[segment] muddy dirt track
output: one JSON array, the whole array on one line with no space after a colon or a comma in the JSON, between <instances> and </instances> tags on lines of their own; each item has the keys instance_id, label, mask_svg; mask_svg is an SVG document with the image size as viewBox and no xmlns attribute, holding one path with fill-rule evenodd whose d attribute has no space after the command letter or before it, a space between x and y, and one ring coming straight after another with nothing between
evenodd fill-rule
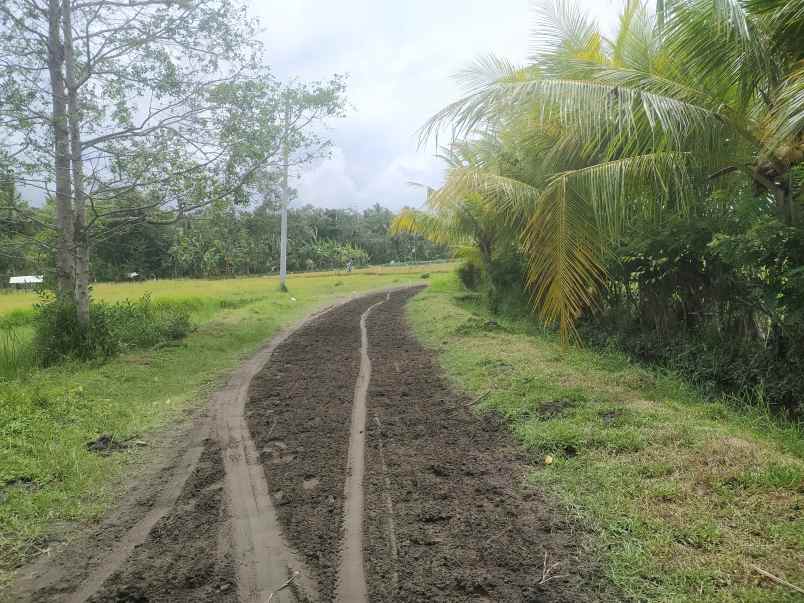
<instances>
[{"instance_id":1,"label":"muddy dirt track","mask_svg":"<svg viewBox=\"0 0 804 603\"><path fill-rule=\"evenodd\" d=\"M582 547L579 532L534 490L523 485L528 459L495 415L476 416L467 405L469 400L451 391L431 356L411 335L404 320L404 304L417 290L409 289L364 296L329 309L276 338L236 372L187 432L173 435L182 442L160 467L154 467L98 529L81 537L59 555L23 570L12 600L120 602L185 601L344 601L497 601L566 602L616 600L601 577L600 569ZM542 583L546 558L561 576Z\"/></svg>"}]
</instances>

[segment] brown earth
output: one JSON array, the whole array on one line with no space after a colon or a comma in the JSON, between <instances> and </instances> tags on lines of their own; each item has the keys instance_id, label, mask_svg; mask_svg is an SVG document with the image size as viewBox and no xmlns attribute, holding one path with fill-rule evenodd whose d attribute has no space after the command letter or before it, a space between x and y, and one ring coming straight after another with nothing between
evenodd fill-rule
<instances>
[{"instance_id":1,"label":"brown earth","mask_svg":"<svg viewBox=\"0 0 804 603\"><path fill-rule=\"evenodd\" d=\"M524 484L529 460L500 419L492 413L478 418L467 405L472 401L452 391L432 356L415 340L405 322L403 305L411 293L400 293L369 316L368 331L373 369L369 394L368 469L366 483L368 506L366 521L369 549L367 557L371 601L523 601L556 602L613 600L596 562L582 546L581 530L550 505L538 491ZM551 575L562 576L539 584L546 569L558 562ZM393 515L389 514L388 499L393 503ZM394 540L398 555L394 560Z\"/></svg>"},{"instance_id":2,"label":"brown earth","mask_svg":"<svg viewBox=\"0 0 804 603\"><path fill-rule=\"evenodd\" d=\"M475 416L465 397L451 390L432 356L411 335L404 319L404 304L414 289L365 296L337 305L276 337L238 370L188 427L167 434L162 462L149 468L110 517L53 557L22 569L11 601L188 602L346 600L337 580L343 573L344 501L350 438L366 439L362 546L368 601L616 601L592 555L583 546L586 536L537 491L524 483L529 459L495 415ZM369 375L366 424L350 430L361 363L361 318L369 307L362 377Z\"/></svg>"},{"instance_id":3,"label":"brown earth","mask_svg":"<svg viewBox=\"0 0 804 603\"><path fill-rule=\"evenodd\" d=\"M201 457L171 512L156 524L143 544L135 548L123 567L106 580L100 590L87 600L93 603L112 602L184 601L188 602L203 601L236 602L237 598L235 571L228 543L219 543L219 539L226 537L219 529L224 509L224 475L221 449L213 442L208 442Z\"/></svg>"},{"instance_id":4,"label":"brown earth","mask_svg":"<svg viewBox=\"0 0 804 603\"><path fill-rule=\"evenodd\" d=\"M589 601L612 600L596 563L582 547L580 529L547 504L539 492L523 484L528 459L499 419L492 415L477 417L467 407L468 399L451 391L430 354L410 334L404 319L404 303L416 291L396 292L368 315L368 352L372 365L368 397L364 539L369 601ZM359 365L359 320L363 312L382 297L360 299L308 325L277 349L284 362L270 365L254 380L247 408L253 438L262 452L263 465L283 527L292 545L302 553L319 582L321 601L335 600L343 520L343 502L352 398ZM562 576L539 584L545 571L556 562L553 574Z\"/></svg>"},{"instance_id":5,"label":"brown earth","mask_svg":"<svg viewBox=\"0 0 804 603\"><path fill-rule=\"evenodd\" d=\"M359 299L334 310L312 322L278 347L276 353L283 361L269 364L253 381L246 409L247 419L264 468L277 512L288 539L317 577L321 596L325 600L335 592L352 404L360 362L360 316L368 307L385 298L384 294Z\"/></svg>"}]
</instances>

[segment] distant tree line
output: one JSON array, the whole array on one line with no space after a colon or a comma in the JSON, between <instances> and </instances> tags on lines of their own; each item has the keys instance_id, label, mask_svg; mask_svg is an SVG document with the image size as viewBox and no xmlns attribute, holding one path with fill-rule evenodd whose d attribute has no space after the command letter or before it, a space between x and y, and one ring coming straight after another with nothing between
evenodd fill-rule
<instances>
[{"instance_id":1,"label":"distant tree line","mask_svg":"<svg viewBox=\"0 0 804 603\"><path fill-rule=\"evenodd\" d=\"M207 208L172 224L164 225L142 222L136 223L96 242L93 249L92 279L98 281L127 280L133 272L143 278L222 277L271 273L279 268L279 207L269 200L253 210L233 207ZM288 263L289 271L341 269L350 259L355 266L447 258L448 248L411 234L390 235L387 229L396 216L391 210L377 204L365 210L315 208L309 205L290 209ZM4 229L2 245L6 249L13 249L15 253L0 255L0 275L5 286L11 274L41 274L45 266L52 266L51 247L46 244L51 234L48 230L31 228L25 234ZM54 209L49 205L35 211L45 216Z\"/></svg>"}]
</instances>

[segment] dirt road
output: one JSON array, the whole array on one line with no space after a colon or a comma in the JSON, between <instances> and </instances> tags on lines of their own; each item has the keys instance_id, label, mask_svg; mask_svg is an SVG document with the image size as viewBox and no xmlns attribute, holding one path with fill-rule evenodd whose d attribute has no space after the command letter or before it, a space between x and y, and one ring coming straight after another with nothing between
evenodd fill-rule
<instances>
[{"instance_id":1,"label":"dirt road","mask_svg":"<svg viewBox=\"0 0 804 603\"><path fill-rule=\"evenodd\" d=\"M594 562L582 548L578 530L523 481L528 461L497 417L473 415L466 399L450 390L433 359L410 334L404 320L404 302L417 291L410 289L360 297L316 315L276 338L239 369L188 431L174 434L174 452L133 487L121 506L95 531L88 533L55 557L22 570L13 600L50 601L255 601L546 601L613 600Z\"/></svg>"}]
</instances>

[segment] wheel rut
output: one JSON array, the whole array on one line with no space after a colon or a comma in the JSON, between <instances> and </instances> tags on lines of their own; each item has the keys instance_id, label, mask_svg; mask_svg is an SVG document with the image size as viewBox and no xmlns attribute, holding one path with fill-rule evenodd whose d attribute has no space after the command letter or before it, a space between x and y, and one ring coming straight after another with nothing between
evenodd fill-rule
<instances>
[{"instance_id":1,"label":"wheel rut","mask_svg":"<svg viewBox=\"0 0 804 603\"><path fill-rule=\"evenodd\" d=\"M119 602L186 601L231 603L329 601L360 603L371 601L617 601L585 543L584 531L556 510L554 504L523 482L530 465L527 453L516 445L501 419L492 415L477 417L467 407L467 399L451 390L433 357L411 336L404 317L404 304L420 288L405 288L363 296L329 307L277 336L237 370L187 432L177 435L175 448L97 529L84 535L58 555L21 571L19 586L10 600ZM543 571L548 562L562 570L560 576L545 582Z\"/></svg>"},{"instance_id":2,"label":"wheel rut","mask_svg":"<svg viewBox=\"0 0 804 603\"><path fill-rule=\"evenodd\" d=\"M451 389L433 357L411 336L404 317L404 304L417 290L406 290L354 302L306 326L277 350L285 362L269 365L255 378L246 408L250 429L262 455L262 464L282 526L292 547L299 551L318 582L320 601L356 602L371 601L617 601L603 578L600 566L585 547L584 530L555 509L557 505L524 482L531 459L514 441L500 416L476 416L467 407L469 400ZM565 571L548 581L544 575L545 562Z\"/></svg>"},{"instance_id":3,"label":"wheel rut","mask_svg":"<svg viewBox=\"0 0 804 603\"><path fill-rule=\"evenodd\" d=\"M355 389L352 412L344 500L343 536L337 582L336 601L343 603L362 603L368 601L366 577L364 569L363 542L363 525L364 503L363 485L365 469L365 441L367 402L367 395L371 377L371 362L368 351L368 340L366 322L369 315L373 309L390 299L389 293L385 299L370 306L360 317L361 346L360 351L360 366Z\"/></svg>"}]
</instances>

